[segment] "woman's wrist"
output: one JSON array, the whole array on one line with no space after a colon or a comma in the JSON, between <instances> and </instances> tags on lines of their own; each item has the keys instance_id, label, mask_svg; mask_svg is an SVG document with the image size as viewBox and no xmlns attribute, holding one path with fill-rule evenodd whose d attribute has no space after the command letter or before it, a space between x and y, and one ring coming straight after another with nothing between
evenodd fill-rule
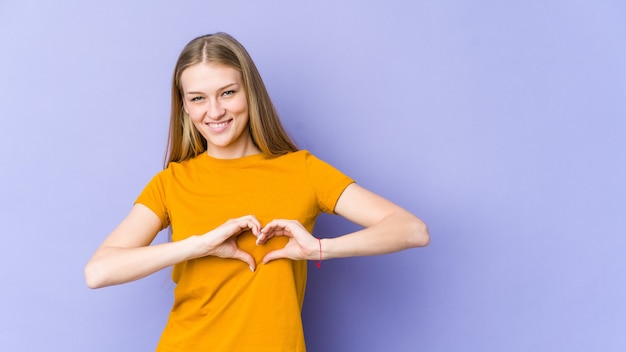
<instances>
[{"instance_id":1,"label":"woman's wrist","mask_svg":"<svg viewBox=\"0 0 626 352\"><path fill-rule=\"evenodd\" d=\"M207 241L206 236L200 235L194 235L189 237L184 240L187 253L188 253L189 259L194 259L206 256L211 254L212 249L210 245Z\"/></svg>"},{"instance_id":2,"label":"woman's wrist","mask_svg":"<svg viewBox=\"0 0 626 352\"><path fill-rule=\"evenodd\" d=\"M315 264L318 269L321 268L321 263L323 259L322 238L317 238L318 250L318 254L315 260L316 260L316 262Z\"/></svg>"}]
</instances>

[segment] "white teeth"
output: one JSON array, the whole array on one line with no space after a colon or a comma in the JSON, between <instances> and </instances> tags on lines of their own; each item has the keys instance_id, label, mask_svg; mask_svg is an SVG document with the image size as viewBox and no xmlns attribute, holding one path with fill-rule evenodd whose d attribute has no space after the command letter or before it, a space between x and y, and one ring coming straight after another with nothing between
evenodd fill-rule
<instances>
[{"instance_id":1,"label":"white teeth","mask_svg":"<svg viewBox=\"0 0 626 352\"><path fill-rule=\"evenodd\" d=\"M228 124L228 121L224 122L218 123L208 123L208 125L210 128L214 128L216 129L224 127Z\"/></svg>"}]
</instances>

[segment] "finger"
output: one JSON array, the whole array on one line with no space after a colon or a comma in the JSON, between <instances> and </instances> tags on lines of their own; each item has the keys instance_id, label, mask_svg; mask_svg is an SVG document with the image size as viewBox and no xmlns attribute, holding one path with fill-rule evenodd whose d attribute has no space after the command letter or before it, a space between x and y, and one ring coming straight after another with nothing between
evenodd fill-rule
<instances>
[{"instance_id":1,"label":"finger","mask_svg":"<svg viewBox=\"0 0 626 352\"><path fill-rule=\"evenodd\" d=\"M240 260L246 263L249 267L252 272L254 272L256 268L256 264L254 258L248 253L239 249L237 249L237 250L232 257L232 258Z\"/></svg>"},{"instance_id":2,"label":"finger","mask_svg":"<svg viewBox=\"0 0 626 352\"><path fill-rule=\"evenodd\" d=\"M255 217L251 216L246 216L230 221L232 226L232 230L227 232L226 237L228 238L239 234L249 229L256 237L260 230L260 223Z\"/></svg>"},{"instance_id":3,"label":"finger","mask_svg":"<svg viewBox=\"0 0 626 352\"><path fill-rule=\"evenodd\" d=\"M275 219L266 224L264 228L264 229L268 228L281 227L285 227L285 225L291 221L284 219Z\"/></svg>"},{"instance_id":4,"label":"finger","mask_svg":"<svg viewBox=\"0 0 626 352\"><path fill-rule=\"evenodd\" d=\"M266 242L270 239L277 236L281 236L292 237L292 235L289 231L282 227L270 227L269 229L266 225L266 227L262 229L260 235L257 240L257 244L262 244Z\"/></svg>"},{"instance_id":5,"label":"finger","mask_svg":"<svg viewBox=\"0 0 626 352\"><path fill-rule=\"evenodd\" d=\"M245 230L249 229L255 237L258 237L261 227L260 223L255 219L257 218L251 218L246 220L245 227L241 230Z\"/></svg>"},{"instance_id":6,"label":"finger","mask_svg":"<svg viewBox=\"0 0 626 352\"><path fill-rule=\"evenodd\" d=\"M248 227L257 238L259 234L261 229L261 224L259 220L253 215L249 215L244 217L248 222Z\"/></svg>"},{"instance_id":7,"label":"finger","mask_svg":"<svg viewBox=\"0 0 626 352\"><path fill-rule=\"evenodd\" d=\"M269 223L265 225L265 227L261 229L261 233L267 234L280 235L287 235L292 230L294 225L293 221L285 220L274 220Z\"/></svg>"},{"instance_id":8,"label":"finger","mask_svg":"<svg viewBox=\"0 0 626 352\"><path fill-rule=\"evenodd\" d=\"M267 228L268 230L275 229L281 229L284 231L284 235L293 234L297 232L302 230L306 231L306 230L299 221L295 220L277 219L267 224L263 230Z\"/></svg>"},{"instance_id":9,"label":"finger","mask_svg":"<svg viewBox=\"0 0 626 352\"><path fill-rule=\"evenodd\" d=\"M289 258L287 250L284 248L283 248L268 252L263 259L263 264L266 264L274 260L281 259Z\"/></svg>"}]
</instances>

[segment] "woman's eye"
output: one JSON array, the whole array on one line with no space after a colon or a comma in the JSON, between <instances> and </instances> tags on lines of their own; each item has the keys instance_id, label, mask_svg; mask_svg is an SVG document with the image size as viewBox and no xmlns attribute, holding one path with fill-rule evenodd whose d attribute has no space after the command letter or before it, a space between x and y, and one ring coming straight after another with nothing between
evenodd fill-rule
<instances>
[{"instance_id":1,"label":"woman's eye","mask_svg":"<svg viewBox=\"0 0 626 352\"><path fill-rule=\"evenodd\" d=\"M196 102L202 100L202 97L195 97L191 98L192 103L193 102Z\"/></svg>"},{"instance_id":2,"label":"woman's eye","mask_svg":"<svg viewBox=\"0 0 626 352\"><path fill-rule=\"evenodd\" d=\"M236 92L233 90L227 90L229 91L225 91L223 94L223 96L229 96L234 94Z\"/></svg>"}]
</instances>

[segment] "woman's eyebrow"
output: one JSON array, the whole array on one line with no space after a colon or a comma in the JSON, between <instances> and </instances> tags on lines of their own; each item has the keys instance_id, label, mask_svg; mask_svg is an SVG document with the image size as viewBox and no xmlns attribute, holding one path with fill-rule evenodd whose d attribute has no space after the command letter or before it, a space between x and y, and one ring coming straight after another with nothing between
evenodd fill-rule
<instances>
[{"instance_id":1,"label":"woman's eyebrow","mask_svg":"<svg viewBox=\"0 0 626 352\"><path fill-rule=\"evenodd\" d=\"M230 87L232 86L239 85L236 83L230 83L222 87L217 89L216 91L220 91ZM200 94L204 94L204 92L198 91L188 91L190 92L186 92L185 95L191 95Z\"/></svg>"}]
</instances>

